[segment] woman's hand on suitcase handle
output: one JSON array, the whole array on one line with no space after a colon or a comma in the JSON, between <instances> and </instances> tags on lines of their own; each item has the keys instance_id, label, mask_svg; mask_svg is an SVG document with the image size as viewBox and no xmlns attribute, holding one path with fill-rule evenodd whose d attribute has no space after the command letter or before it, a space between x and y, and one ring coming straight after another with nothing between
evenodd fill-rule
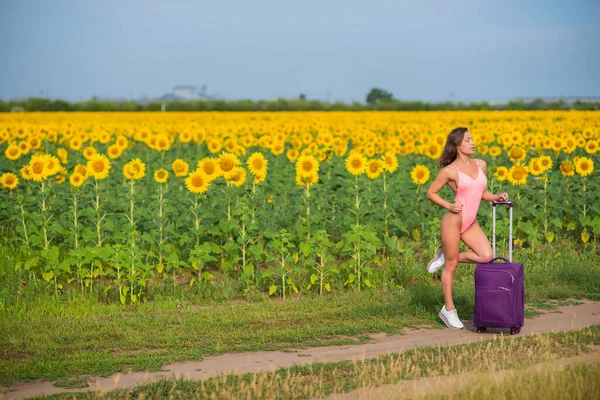
<instances>
[{"instance_id":1,"label":"woman's hand on suitcase handle","mask_svg":"<svg viewBox=\"0 0 600 400\"><path fill-rule=\"evenodd\" d=\"M462 203L458 202L453 203L449 203L448 210L449 210L454 213L458 213L462 211Z\"/></svg>"},{"instance_id":2,"label":"woman's hand on suitcase handle","mask_svg":"<svg viewBox=\"0 0 600 400\"><path fill-rule=\"evenodd\" d=\"M495 201L500 201L504 202L508 201L509 195L508 197L508 193L504 192L504 193L498 195L498 199Z\"/></svg>"}]
</instances>

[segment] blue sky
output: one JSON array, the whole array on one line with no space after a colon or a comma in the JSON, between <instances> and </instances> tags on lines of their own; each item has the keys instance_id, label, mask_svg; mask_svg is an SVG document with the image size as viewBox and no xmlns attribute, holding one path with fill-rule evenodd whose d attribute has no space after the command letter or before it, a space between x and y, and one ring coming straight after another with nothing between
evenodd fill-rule
<instances>
[{"instance_id":1,"label":"blue sky","mask_svg":"<svg viewBox=\"0 0 600 400\"><path fill-rule=\"evenodd\" d=\"M308 98L330 101L363 101L371 87L382 87L403 100L503 101L520 96L600 95L600 1L511 0L497 1L403 1L305 0L301 1L269 0L240 1L70 0L0 0L0 98L7 99L34 96L80 100L93 96L119 98L156 97L168 92L176 85L207 85L207 93L227 99L271 99L279 97L296 98L303 92Z\"/></svg>"}]
</instances>

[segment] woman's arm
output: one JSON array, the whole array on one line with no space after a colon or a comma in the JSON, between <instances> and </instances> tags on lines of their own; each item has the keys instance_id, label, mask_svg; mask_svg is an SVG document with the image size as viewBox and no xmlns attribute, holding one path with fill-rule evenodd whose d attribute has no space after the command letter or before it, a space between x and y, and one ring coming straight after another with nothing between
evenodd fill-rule
<instances>
[{"instance_id":1,"label":"woman's arm","mask_svg":"<svg viewBox=\"0 0 600 400\"><path fill-rule=\"evenodd\" d=\"M498 194L494 194L486 190L485 190L482 195L482 200L490 202L499 201L507 201L508 199L508 194L506 193ZM475 160L484 173L484 175L486 175L487 169L487 164L484 160L478 159Z\"/></svg>"},{"instance_id":2,"label":"woman's arm","mask_svg":"<svg viewBox=\"0 0 600 400\"><path fill-rule=\"evenodd\" d=\"M443 168L438 174L434 180L431 184L426 194L427 198L434 203L455 213L460 212L462 208L462 204L458 203L451 203L441 198L438 193L446 183L450 182L450 172L447 168Z\"/></svg>"},{"instance_id":3,"label":"woman's arm","mask_svg":"<svg viewBox=\"0 0 600 400\"><path fill-rule=\"evenodd\" d=\"M482 196L482 200L490 202L499 201L504 201L502 195L498 194L493 194L486 190L486 191L483 192Z\"/></svg>"}]
</instances>

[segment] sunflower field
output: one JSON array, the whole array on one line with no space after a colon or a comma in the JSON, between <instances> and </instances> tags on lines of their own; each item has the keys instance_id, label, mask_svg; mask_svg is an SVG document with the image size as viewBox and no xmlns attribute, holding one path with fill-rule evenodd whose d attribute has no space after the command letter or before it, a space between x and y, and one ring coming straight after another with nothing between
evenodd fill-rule
<instances>
[{"instance_id":1,"label":"sunflower field","mask_svg":"<svg viewBox=\"0 0 600 400\"><path fill-rule=\"evenodd\" d=\"M0 208L1 246L20 258L17 266L32 283L57 293L69 289L83 292L101 291L105 297L126 304L145 299L150 285L186 285L200 291L215 287L215 282L227 282L239 296L257 292L285 298L307 290L319 294L343 290L364 290L384 283L387 277L380 267L416 245L427 255L439 248L439 221L445 211L427 200L424 193L438 170L437 163L449 131L458 125L468 127L477 144L477 157L487 161L488 190L495 193L508 192L515 205L514 245L534 248L569 239L596 248L600 234L600 184L596 167L600 145L600 113L591 111L470 112L262 112L234 113L0 113ZM478 220L486 232L491 232L491 205L482 202ZM453 193L445 187L441 197L452 201ZM498 224L499 236L506 234L508 224Z\"/></svg>"}]
</instances>

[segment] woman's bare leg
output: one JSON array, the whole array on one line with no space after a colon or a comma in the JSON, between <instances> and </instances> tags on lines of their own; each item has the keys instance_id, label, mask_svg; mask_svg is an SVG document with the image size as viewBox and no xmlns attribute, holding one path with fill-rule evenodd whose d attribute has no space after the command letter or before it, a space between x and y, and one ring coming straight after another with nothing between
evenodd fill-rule
<instances>
[{"instance_id":1,"label":"woman's bare leg","mask_svg":"<svg viewBox=\"0 0 600 400\"><path fill-rule=\"evenodd\" d=\"M491 246L487 237L476 220L460 237L465 244L470 248L470 251L463 252L458 255L458 263L488 263L493 257L493 252Z\"/></svg>"},{"instance_id":2,"label":"woman's bare leg","mask_svg":"<svg viewBox=\"0 0 600 400\"><path fill-rule=\"evenodd\" d=\"M446 310L450 311L455 309L453 301L452 292L454 276L458 262L460 241L461 237L460 233L460 229L462 221L462 216L460 213L456 214L447 213L442 217L441 224L441 238L444 255L445 263L441 278Z\"/></svg>"}]
</instances>

